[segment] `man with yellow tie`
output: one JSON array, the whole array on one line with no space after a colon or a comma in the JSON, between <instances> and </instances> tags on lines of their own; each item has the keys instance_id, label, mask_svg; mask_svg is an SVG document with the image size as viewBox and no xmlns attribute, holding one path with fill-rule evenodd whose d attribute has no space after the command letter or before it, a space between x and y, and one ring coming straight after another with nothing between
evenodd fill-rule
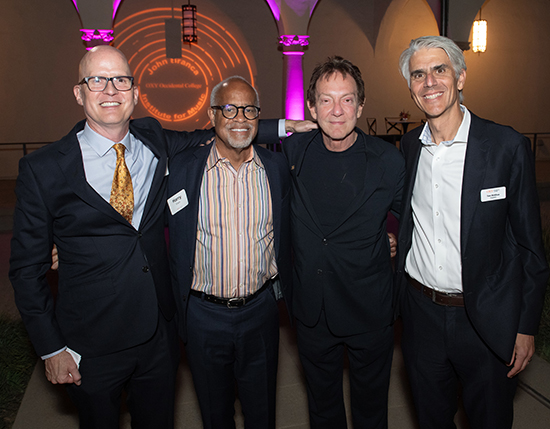
<instances>
[{"instance_id":1,"label":"man with yellow tie","mask_svg":"<svg viewBox=\"0 0 550 429\"><path fill-rule=\"evenodd\" d=\"M109 46L98 46L84 55L79 67L79 81L73 89L77 103L83 107L86 119L80 122L62 139L25 157L20 161L9 275L15 291L16 302L36 352L45 362L47 379L54 384L66 384L70 396L78 408L81 428L118 429L121 393L125 389L133 428L173 428L175 379L179 356L179 342L175 318L176 308L171 282L166 249L164 213L167 197L168 158L189 147L206 143L214 137L213 130L199 130L191 133L163 130L159 122L151 118L129 120L138 99L138 91L127 60L120 50ZM51 250L54 243L59 250L59 283L55 301L45 276L51 264ZM299 131L297 121L286 121L286 131Z\"/></svg>"},{"instance_id":2,"label":"man with yellow tie","mask_svg":"<svg viewBox=\"0 0 550 429\"><path fill-rule=\"evenodd\" d=\"M17 199L14 222L10 274L18 307L36 351L45 360L46 374L51 383L67 384L69 394L79 410L80 428L118 428L121 393L125 388L133 428L173 428L175 376L180 355L175 318L175 306L170 279L164 234L165 182L168 174L167 157L177 150L209 140L213 135L213 131L200 131L188 134L164 131L159 123L151 117L129 121L139 97L126 58L114 47L100 46L88 52L80 63L78 84L73 87L78 105L83 106L86 119L78 123L64 138L23 158L16 187ZM51 263L51 250L54 243L59 249L59 284L55 302L45 277Z\"/></svg>"}]
</instances>

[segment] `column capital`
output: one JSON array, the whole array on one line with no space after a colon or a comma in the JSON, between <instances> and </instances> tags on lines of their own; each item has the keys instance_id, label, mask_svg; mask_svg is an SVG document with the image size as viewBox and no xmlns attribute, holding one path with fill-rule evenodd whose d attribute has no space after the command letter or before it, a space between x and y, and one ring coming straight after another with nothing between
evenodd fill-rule
<instances>
[{"instance_id":1,"label":"column capital","mask_svg":"<svg viewBox=\"0 0 550 429\"><path fill-rule=\"evenodd\" d=\"M293 47L297 46L304 47L309 45L309 36L307 35L281 35L279 38L279 43L285 46L286 47Z\"/></svg>"},{"instance_id":2,"label":"column capital","mask_svg":"<svg viewBox=\"0 0 550 429\"><path fill-rule=\"evenodd\" d=\"M108 45L114 40L113 33L113 29L81 29L82 34L81 39L85 42L87 50L91 49L96 46L101 45Z\"/></svg>"}]
</instances>

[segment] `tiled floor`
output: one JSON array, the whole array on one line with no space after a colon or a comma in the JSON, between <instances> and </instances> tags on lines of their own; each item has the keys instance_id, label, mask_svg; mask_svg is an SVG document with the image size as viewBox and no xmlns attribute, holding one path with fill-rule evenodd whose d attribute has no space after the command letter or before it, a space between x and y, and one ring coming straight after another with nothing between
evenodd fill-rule
<instances>
[{"instance_id":1,"label":"tiled floor","mask_svg":"<svg viewBox=\"0 0 550 429\"><path fill-rule=\"evenodd\" d=\"M45 380L43 363L38 361L13 427L15 429L78 429L77 415L62 386L53 386ZM307 402L304 381L297 353L295 331L288 325L286 313L282 315L277 398L277 428L308 429ZM550 425L550 364L535 356L529 367L520 377L521 384L515 399L515 429L547 429ZM13 293L7 277L9 254L9 241L11 237L11 214L13 210L13 182L0 181L0 313L15 317L19 317L13 302ZM396 349L393 363L389 399L389 427L393 429L410 429L417 428L414 421L411 401L398 340L396 340ZM202 427L196 399L188 366L183 358L179 369L176 418L177 428L197 429ZM456 420L458 429L468 429L463 413L458 413ZM543 202L543 219L549 220L550 202ZM123 413L121 428L130 428L128 413ZM239 411L237 402L237 428L243 428L242 416ZM348 386L345 372L344 386L347 392Z\"/></svg>"}]
</instances>

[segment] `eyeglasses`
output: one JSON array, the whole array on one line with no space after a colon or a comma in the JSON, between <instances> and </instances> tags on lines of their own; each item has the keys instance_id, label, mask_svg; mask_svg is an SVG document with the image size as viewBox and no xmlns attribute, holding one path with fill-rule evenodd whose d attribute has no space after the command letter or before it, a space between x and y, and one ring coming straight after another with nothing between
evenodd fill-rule
<instances>
[{"instance_id":1,"label":"eyeglasses","mask_svg":"<svg viewBox=\"0 0 550 429\"><path fill-rule=\"evenodd\" d=\"M227 119L233 119L238 116L239 109L242 109L244 117L249 120L254 120L259 116L260 112L260 108L252 105L242 106L236 106L232 104L227 104L222 106L211 106L212 110L213 109L221 110L223 116Z\"/></svg>"},{"instance_id":2,"label":"eyeglasses","mask_svg":"<svg viewBox=\"0 0 550 429\"><path fill-rule=\"evenodd\" d=\"M101 76L91 76L89 77L85 77L79 82L79 86L85 83L90 91L95 92L100 92L105 90L110 80L112 82L115 89L119 91L129 91L133 87L134 77L128 76L117 76L108 78Z\"/></svg>"}]
</instances>

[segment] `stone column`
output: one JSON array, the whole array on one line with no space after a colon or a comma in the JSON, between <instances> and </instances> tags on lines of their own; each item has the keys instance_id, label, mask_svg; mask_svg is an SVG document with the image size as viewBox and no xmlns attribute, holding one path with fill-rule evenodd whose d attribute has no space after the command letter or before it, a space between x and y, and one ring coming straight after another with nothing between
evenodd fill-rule
<instances>
[{"instance_id":1,"label":"stone column","mask_svg":"<svg viewBox=\"0 0 550 429\"><path fill-rule=\"evenodd\" d=\"M285 97L285 119L304 120L304 90L303 61L304 49L308 44L309 35L282 35L279 41L283 46L283 61Z\"/></svg>"}]
</instances>

